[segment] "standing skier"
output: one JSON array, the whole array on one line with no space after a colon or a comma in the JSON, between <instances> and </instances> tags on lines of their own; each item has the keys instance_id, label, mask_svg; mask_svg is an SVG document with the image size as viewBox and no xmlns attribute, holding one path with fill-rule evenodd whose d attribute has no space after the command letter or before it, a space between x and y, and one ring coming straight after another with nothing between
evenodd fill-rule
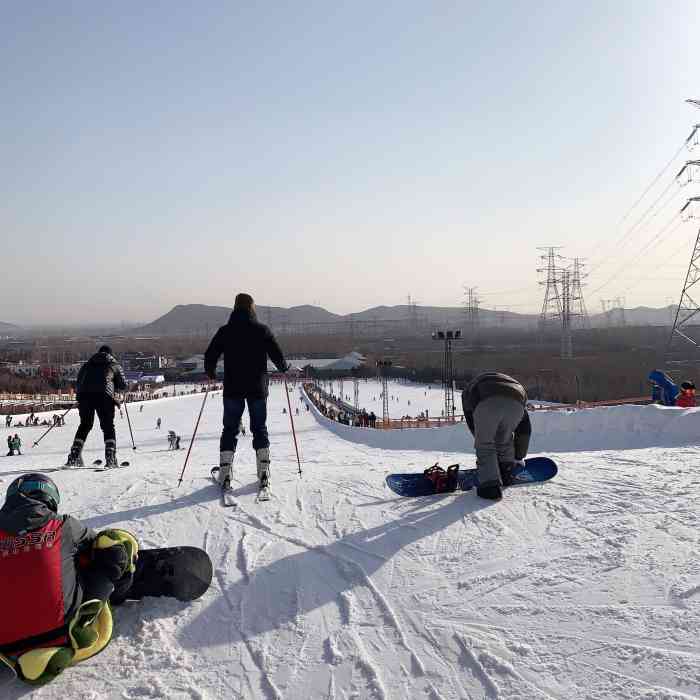
<instances>
[{"instance_id":1,"label":"standing skier","mask_svg":"<svg viewBox=\"0 0 700 700\"><path fill-rule=\"evenodd\" d=\"M123 600L132 582L138 548L136 540L126 531L113 529L96 533L72 516L58 514L60 496L55 483L43 473L30 473L15 479L8 488L5 503L0 510L0 551L2 558L0 584L0 671L7 666L22 680L32 685L40 685L51 681L67 667L91 657L103 649L112 637L112 617L108 600Z\"/></svg>"},{"instance_id":2,"label":"standing skier","mask_svg":"<svg viewBox=\"0 0 700 700\"><path fill-rule=\"evenodd\" d=\"M475 446L479 485L476 490L480 497L497 500L502 497L502 487L512 484L511 473L516 461L523 460L527 453L531 431L531 425L526 409L527 395L525 389L519 382L508 375L496 372L485 372L474 378L462 394L462 402L466 422L475 439Z\"/></svg>"},{"instance_id":3,"label":"standing skier","mask_svg":"<svg viewBox=\"0 0 700 700\"><path fill-rule=\"evenodd\" d=\"M268 327L257 320L253 297L240 292L235 299L234 307L227 325L223 326L216 332L205 353L205 371L210 379L215 379L217 362L220 356L224 354L224 379L223 400L224 406L223 429L220 441L220 466L218 475L219 483L224 484L230 479L238 432L245 406L247 400L254 449L256 453L257 473L261 490L268 487L270 476L269 438L266 425L268 388L267 361L268 356L280 372L287 372L288 365L274 336Z\"/></svg>"},{"instance_id":4,"label":"standing skier","mask_svg":"<svg viewBox=\"0 0 700 700\"><path fill-rule=\"evenodd\" d=\"M121 367L113 356L110 346L104 345L81 368L78 374L76 390L80 421L66 464L67 467L82 466L82 450L86 439L93 426L95 412L97 414L104 437L105 447L105 462L107 468L117 466L116 449L116 437L114 423L115 407L118 403L114 395L115 391L125 391L127 387Z\"/></svg>"}]
</instances>

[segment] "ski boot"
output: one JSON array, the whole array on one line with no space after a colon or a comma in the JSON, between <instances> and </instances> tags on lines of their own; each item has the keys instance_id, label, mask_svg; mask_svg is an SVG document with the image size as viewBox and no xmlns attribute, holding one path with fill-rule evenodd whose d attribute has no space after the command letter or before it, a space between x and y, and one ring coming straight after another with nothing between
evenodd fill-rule
<instances>
[{"instance_id":1,"label":"ski boot","mask_svg":"<svg viewBox=\"0 0 700 700\"><path fill-rule=\"evenodd\" d=\"M257 472L259 484L258 500L268 500L270 497L269 485L270 477L270 461L269 448L261 448L256 450L256 458Z\"/></svg>"},{"instance_id":2,"label":"ski boot","mask_svg":"<svg viewBox=\"0 0 700 700\"><path fill-rule=\"evenodd\" d=\"M116 440L109 439L105 441L105 467L106 469L119 467L117 460L116 451Z\"/></svg>"},{"instance_id":3,"label":"ski boot","mask_svg":"<svg viewBox=\"0 0 700 700\"><path fill-rule=\"evenodd\" d=\"M79 439L75 439L68 456L64 468L80 467L84 466L83 460L81 455L84 443L84 441Z\"/></svg>"},{"instance_id":4,"label":"ski boot","mask_svg":"<svg viewBox=\"0 0 700 700\"><path fill-rule=\"evenodd\" d=\"M230 486L232 471L232 465L235 452L232 450L220 451L220 463L217 478L218 483L223 487L227 487Z\"/></svg>"}]
</instances>

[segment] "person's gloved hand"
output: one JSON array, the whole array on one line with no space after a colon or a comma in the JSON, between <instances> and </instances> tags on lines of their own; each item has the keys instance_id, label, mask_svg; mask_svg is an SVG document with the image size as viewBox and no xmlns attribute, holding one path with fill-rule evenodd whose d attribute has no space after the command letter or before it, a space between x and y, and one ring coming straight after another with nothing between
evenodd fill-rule
<instances>
[{"instance_id":1,"label":"person's gloved hand","mask_svg":"<svg viewBox=\"0 0 700 700\"><path fill-rule=\"evenodd\" d=\"M104 573L110 581L115 582L122 578L129 570L130 562L126 547L120 543L116 543L108 548L97 548L93 550L93 567Z\"/></svg>"}]
</instances>

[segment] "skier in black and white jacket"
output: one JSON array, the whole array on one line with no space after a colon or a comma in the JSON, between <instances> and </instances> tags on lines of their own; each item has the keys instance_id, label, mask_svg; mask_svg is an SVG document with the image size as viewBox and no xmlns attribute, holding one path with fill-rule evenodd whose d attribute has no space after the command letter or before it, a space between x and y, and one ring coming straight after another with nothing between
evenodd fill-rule
<instances>
[{"instance_id":1,"label":"skier in black and white jacket","mask_svg":"<svg viewBox=\"0 0 700 700\"><path fill-rule=\"evenodd\" d=\"M93 426L95 413L97 414L104 437L105 447L105 462L107 467L117 466L116 449L116 436L114 422L115 408L118 404L114 391L125 391L127 387L122 368L115 359L109 346L103 345L81 368L78 374L76 392L80 417L80 423L66 463L67 467L83 465L81 454L85 441Z\"/></svg>"}]
</instances>

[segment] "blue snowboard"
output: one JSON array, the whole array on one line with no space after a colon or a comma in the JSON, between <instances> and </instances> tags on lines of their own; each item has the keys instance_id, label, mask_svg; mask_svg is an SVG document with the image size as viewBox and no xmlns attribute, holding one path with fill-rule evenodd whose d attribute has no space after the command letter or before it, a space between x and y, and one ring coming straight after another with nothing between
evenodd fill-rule
<instances>
[{"instance_id":1,"label":"blue snowboard","mask_svg":"<svg viewBox=\"0 0 700 700\"><path fill-rule=\"evenodd\" d=\"M386 477L386 485L399 496L412 497L431 495L436 493L433 482L422 473L405 473L403 474L391 474ZM519 485L543 482L548 480L555 476L558 470L554 461L545 457L533 457L525 460L525 468L517 468L512 472L515 479L514 485ZM467 491L478 485L477 472L475 468L459 470L457 491Z\"/></svg>"}]
</instances>

